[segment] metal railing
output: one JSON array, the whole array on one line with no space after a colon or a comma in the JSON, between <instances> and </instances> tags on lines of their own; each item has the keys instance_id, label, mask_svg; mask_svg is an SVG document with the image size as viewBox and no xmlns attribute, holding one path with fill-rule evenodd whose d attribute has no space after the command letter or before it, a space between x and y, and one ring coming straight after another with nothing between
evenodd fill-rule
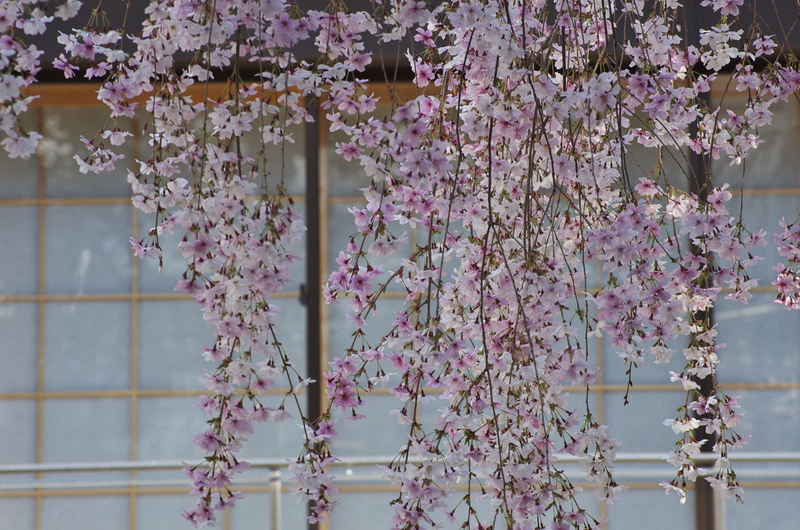
<instances>
[{"instance_id":1,"label":"metal railing","mask_svg":"<svg viewBox=\"0 0 800 530\"><path fill-rule=\"evenodd\" d=\"M141 478L135 472L160 471L176 471L184 469L184 461L134 461L19 464L0 465L0 493L51 490L73 491L83 489L137 488L145 495L148 488L188 487L187 478L181 475L174 478ZM736 473L742 478L755 477L766 480L800 480L800 452L743 452L730 456L731 462L740 466ZM284 486L284 475L291 460L283 458L246 459L252 468L266 470L266 474L246 474L236 480L239 486L255 485L267 486L270 499L270 515L269 530L280 530L282 497ZM615 476L626 479L670 479L675 469L665 462L664 453L619 453L616 460L618 467ZM344 469L344 474L338 477L338 482L357 482L362 483L387 482L376 466L386 466L392 461L392 457L348 457L333 463L331 467ZM559 455L559 462L564 464L567 475L573 480L584 475L580 468L580 458L569 455ZM701 476L714 473L713 466L717 456L712 453L702 453L694 458ZM98 479L94 473L128 472L131 476ZM80 478L80 474L93 473L84 480L63 480L62 472ZM370 467L375 468L375 473L363 472ZM55 473L59 478L47 479ZM769 466L776 463L789 465ZM363 470L355 474L354 469Z\"/></svg>"}]
</instances>

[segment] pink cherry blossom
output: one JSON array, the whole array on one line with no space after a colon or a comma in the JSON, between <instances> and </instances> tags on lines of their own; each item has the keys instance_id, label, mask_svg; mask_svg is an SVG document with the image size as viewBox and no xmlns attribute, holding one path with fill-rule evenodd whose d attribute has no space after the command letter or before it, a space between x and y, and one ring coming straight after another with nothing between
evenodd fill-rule
<instances>
[{"instance_id":1,"label":"pink cherry blossom","mask_svg":"<svg viewBox=\"0 0 800 530\"><path fill-rule=\"evenodd\" d=\"M564 384L588 392L599 373L588 356L595 337L607 337L633 385L633 368L651 360L665 362L674 356L673 341L684 337L684 367L663 376L688 393L676 416L665 422L678 444L667 460L679 469L666 489L682 494L699 473L692 460L706 443L695 432L715 433L719 460L712 483L740 499L741 489L726 456L746 440L734 430L742 416L735 398L725 395L715 378L721 347L707 314L726 285L728 298L746 303L756 282L747 270L759 261L764 233L750 233L729 205L734 195L727 185L715 188L707 175L693 175L703 192L688 191L662 161L670 152L687 153L736 165L761 143L758 131L772 121L772 105L800 89L796 60L771 63L778 38L739 18L743 0L702 0L716 22L689 36L681 27L678 1L659 2L659 9L645 9L646 2L533 1L391 2L374 12L349 12L340 2L305 12L285 0L197 2L186 0L151 0L140 35L129 35L95 21L56 38L64 50L52 64L67 77L102 78L97 97L109 108L109 124L93 138L82 138L89 154L75 157L81 172L109 171L123 158L116 150L132 136L119 123L147 111L149 151L139 154L129 178L135 207L154 217L152 230L131 245L138 256L162 259L161 235L178 227L186 234L179 246L187 267L176 289L194 297L216 337L201 353L212 365L201 380L209 393L197 403L208 415L208 428L193 439L205 456L205 465L185 468L198 501L184 516L195 525L207 524L242 495L230 486L247 465L236 456L257 421L282 423L298 416L300 456L291 466L296 492L311 503L311 521L322 521L335 506L336 487L328 469L338 416L360 420L363 405L378 385L399 400L393 415L409 431L406 443L383 473L398 488L393 521L397 528L421 528L452 520L454 506L465 501L474 527L472 503L482 497L510 528L598 528L601 522L579 506L578 489L565 477L558 454L579 455L585 475L604 502L611 502L625 488L614 479L614 459L619 446L583 399L570 399ZM368 179L364 205L352 208L354 236L339 253L323 295L328 302L347 303L354 341L346 351L336 352L323 379L328 405L319 418L308 418L297 395L313 382L295 370L296 353L283 347L277 295L288 281L295 257L287 248L301 240L305 228L284 188L282 164L266 158L267 147L294 142L290 128L317 119L305 105L317 102L331 132L344 135L335 151L346 160L360 163ZM59 0L53 15L26 1L0 5L0 143L12 157L34 154L40 135L23 127L21 117L34 99L25 94L39 70L40 51L20 35L45 32L53 16L69 20L81 6L76 0ZM414 44L407 57L415 92L402 95L387 70L388 96L380 101L362 73L382 62L365 42ZM775 268L776 303L800 309L800 224L783 221L774 241L785 262ZM744 111L724 110L704 98L724 70L731 70L730 89L748 95ZM365 334L386 292L399 289L406 304L371 341ZM195 98L190 88L231 74L226 90L212 98ZM638 169L631 152L648 148L660 162ZM260 402L263 393L285 388L282 405L271 409ZM432 401L439 413L424 423L416 410ZM712 393L699 394L698 378L711 378ZM308 62L297 53L316 48L320 60ZM241 74L245 65L259 73L254 79ZM612 39L625 23L625 41ZM453 494L466 483L473 495ZM256 150L241 148L253 136ZM174 57L194 57L178 66Z\"/></svg>"}]
</instances>

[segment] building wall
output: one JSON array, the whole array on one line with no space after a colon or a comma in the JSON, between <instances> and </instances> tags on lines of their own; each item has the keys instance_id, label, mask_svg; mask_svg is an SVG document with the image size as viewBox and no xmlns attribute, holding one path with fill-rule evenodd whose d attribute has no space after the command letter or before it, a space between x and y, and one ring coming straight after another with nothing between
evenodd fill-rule
<instances>
[{"instance_id":1,"label":"building wall","mask_svg":"<svg viewBox=\"0 0 800 530\"><path fill-rule=\"evenodd\" d=\"M30 121L47 136L39 157L26 160L0 160L0 386L0 467L35 464L76 466L110 462L197 461L201 455L190 439L204 428L202 411L192 406L203 389L197 380L206 366L200 351L212 338L195 303L172 288L183 271L177 233L165 239L165 269L159 272L155 263L132 258L127 237L141 237L154 223L131 206L125 166L108 175L80 175L71 156L79 150L78 134L93 135L105 122L106 110L96 104L91 88L45 87ZM725 347L719 377L728 393L741 395L746 415L739 430L753 434L746 452L800 451L800 318L772 303L771 268L778 258L767 246L765 261L756 268L761 284L747 306L721 300L714 313ZM73 471L0 475L0 528L29 529L167 530L186 526L179 514L193 502L181 470L127 469L104 472ZM604 374L588 398L629 454L671 451L673 433L663 425L685 394L667 372L681 367L647 364L635 372L630 405L622 406L627 384L622 360L599 338L592 355ZM713 164L714 181L738 188L743 170L748 174L744 191L738 194L750 230L777 231L781 216L793 221L800 210L800 105L794 100L775 110L775 124L762 133L767 142L741 167ZM609 529L640 528L693 528L693 497L682 507L656 484L672 477L666 463L620 464L621 477L632 489L607 511ZM750 502L742 506L727 502L728 529L762 528L764 513L770 513L770 528L793 528L800 516L800 482L797 463L740 465ZM356 165L345 163L335 154L336 133L320 132L322 277L335 268L334 258L354 230L348 208L362 203L359 190L367 181ZM332 529L388 528L394 490L380 479L374 466L351 466L340 469L342 506L327 526ZM343 457L388 457L406 442L404 430L388 412L397 405L386 389L378 389L365 408L372 420L339 424L342 437L333 448ZM220 523L224 529L269 528L273 484L268 470L255 469L241 483L248 497ZM306 372L306 310L299 300L304 268L299 264L294 281L280 297L286 350L297 359L300 373ZM295 458L301 433L294 423L260 425L243 452L250 459ZM324 307L320 328L323 362L349 347L351 330L343 324L345 308ZM287 186L300 211L304 211L306 152L302 134L296 134L297 142L286 155ZM393 309L403 307L404 292L390 290L369 330L376 337L389 328ZM302 528L305 508L284 492L281 519L284 528ZM633 151L630 156L645 174L656 164L651 153ZM146 140L139 138L125 152L128 163L147 154ZM601 508L587 490L584 507L597 512ZM666 168L678 174L682 163L680 155ZM732 108L742 107L744 101L729 99ZM583 399L580 389L572 389L576 399Z\"/></svg>"}]
</instances>

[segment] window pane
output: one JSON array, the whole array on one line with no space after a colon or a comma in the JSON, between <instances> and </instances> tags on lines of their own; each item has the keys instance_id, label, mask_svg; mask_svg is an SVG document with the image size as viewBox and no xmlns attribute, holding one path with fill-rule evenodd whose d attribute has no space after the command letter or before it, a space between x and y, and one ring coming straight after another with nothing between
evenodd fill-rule
<instances>
[{"instance_id":1,"label":"window pane","mask_svg":"<svg viewBox=\"0 0 800 530\"><path fill-rule=\"evenodd\" d=\"M328 168L328 192L330 197L359 197L364 194L359 189L369 186L371 178L366 175L357 158L346 162L336 151L336 143L346 143L350 140L346 134L340 131L328 133L326 149Z\"/></svg>"},{"instance_id":2,"label":"window pane","mask_svg":"<svg viewBox=\"0 0 800 530\"><path fill-rule=\"evenodd\" d=\"M108 109L104 107L49 107L44 110L44 127L43 134L46 139L45 147L42 151L46 178L46 196L54 198L99 197L129 197L131 192L126 179L128 167L133 167L131 143L129 142L122 146L108 146L114 153L125 155L124 159L116 163L114 171L98 174L91 173L85 174L80 172L74 156L85 157L89 154L80 139L81 135L91 140L108 122ZM118 122L123 130L130 130L131 126L129 120L121 118Z\"/></svg>"},{"instance_id":3,"label":"window pane","mask_svg":"<svg viewBox=\"0 0 800 530\"><path fill-rule=\"evenodd\" d=\"M0 498L0 522L4 528L15 529L31 529L35 528L35 522L36 504L34 499L30 498Z\"/></svg>"},{"instance_id":4,"label":"window pane","mask_svg":"<svg viewBox=\"0 0 800 530\"><path fill-rule=\"evenodd\" d=\"M745 162L741 165L731 165L729 159L724 155L712 163L714 185L720 186L728 182L733 189L741 188L742 172L746 172L745 185L747 189L780 188L798 188L798 157L800 153L798 149L798 134L800 130L800 105L792 98L787 102L778 102L769 109L773 113L771 125L759 129L758 135L764 142L754 150L748 152ZM740 115L745 111L745 97L738 97L732 95L726 99L725 106Z\"/></svg>"},{"instance_id":5,"label":"window pane","mask_svg":"<svg viewBox=\"0 0 800 530\"><path fill-rule=\"evenodd\" d=\"M800 488L785 489L773 488L749 487L745 486L745 503L736 503L730 500L726 504L726 521L728 530L750 530L756 528L768 528L772 530L794 530L800 520Z\"/></svg>"},{"instance_id":6,"label":"window pane","mask_svg":"<svg viewBox=\"0 0 800 530\"><path fill-rule=\"evenodd\" d=\"M37 390L37 369L38 365L37 352L37 305L32 303L0 304L0 354L0 388L2 392L32 392Z\"/></svg>"},{"instance_id":7,"label":"window pane","mask_svg":"<svg viewBox=\"0 0 800 530\"><path fill-rule=\"evenodd\" d=\"M719 378L722 383L739 382L800 382L800 325L795 311L788 311L773 302L774 297L773 293L756 292L747 305L727 300L720 300L714 313L714 318L718 323L719 341L727 346L718 352L723 361L719 365Z\"/></svg>"},{"instance_id":8,"label":"window pane","mask_svg":"<svg viewBox=\"0 0 800 530\"><path fill-rule=\"evenodd\" d=\"M332 515L329 526L330 530L349 530L359 528L365 528L364 521L369 521L369 528L391 528L391 519L394 514L394 508L388 504L397 497L398 493L391 491L378 491L386 488L386 484L381 484L381 488L373 488L377 491L369 491L369 487L364 487L365 491L351 492L341 496L340 503Z\"/></svg>"},{"instance_id":9,"label":"window pane","mask_svg":"<svg viewBox=\"0 0 800 530\"><path fill-rule=\"evenodd\" d=\"M159 272L159 263L157 259L148 258L144 259L135 258L138 269L139 291L147 293L173 293L177 283L181 278L186 269L186 261L178 246L186 232L177 225L172 233L166 232L159 235L159 243L162 249L162 268ZM137 212L138 222L137 239L143 239L155 226L154 216L147 215Z\"/></svg>"},{"instance_id":10,"label":"window pane","mask_svg":"<svg viewBox=\"0 0 800 530\"><path fill-rule=\"evenodd\" d=\"M670 384L670 371L680 373L687 360L681 351L688 345L688 337L681 337L668 343L675 350L671 359L666 363L656 364L654 355L650 354L649 350L650 344L641 343L644 359L641 365L632 369L632 381L635 386L646 384ZM628 366L610 343L608 336L603 335L603 359L604 365L603 374L603 383L608 384L616 384L627 385L628 379L626 372Z\"/></svg>"},{"instance_id":11,"label":"window pane","mask_svg":"<svg viewBox=\"0 0 800 530\"><path fill-rule=\"evenodd\" d=\"M645 527L649 530L673 530L677 528L694 528L694 510L695 498L693 491L689 493L685 504L681 505L679 501L680 497L674 494L666 495L664 489L632 489L621 494L607 510L609 520L607 526L607 530L638 530Z\"/></svg>"},{"instance_id":12,"label":"window pane","mask_svg":"<svg viewBox=\"0 0 800 530\"><path fill-rule=\"evenodd\" d=\"M729 394L740 395L739 403L746 414L742 417L740 425L735 429L739 434L751 436L744 448L745 451L797 451L800 438L800 390L796 389L788 390L736 390L729 391Z\"/></svg>"},{"instance_id":13,"label":"window pane","mask_svg":"<svg viewBox=\"0 0 800 530\"><path fill-rule=\"evenodd\" d=\"M49 399L44 402L44 462L72 462L115 461L128 460L130 456L130 402L124 399L108 398L101 398L85 399Z\"/></svg>"},{"instance_id":14,"label":"window pane","mask_svg":"<svg viewBox=\"0 0 800 530\"><path fill-rule=\"evenodd\" d=\"M303 378L307 377L307 357L306 346L307 342L306 323L307 307L300 303L299 297L286 297L276 298L272 302L281 308L276 320L276 329L277 339L283 346L285 353L290 359L295 369ZM284 376L277 376L274 381L278 387L286 387L288 384Z\"/></svg>"},{"instance_id":15,"label":"window pane","mask_svg":"<svg viewBox=\"0 0 800 530\"><path fill-rule=\"evenodd\" d=\"M677 437L668 426L663 425L664 419L676 417L676 409L685 402L685 393L681 391L672 392L650 391L632 391L629 395L629 402L626 407L623 400L624 392L606 392L605 397L605 416L603 423L610 425L608 434L622 442L621 452L668 452L672 450Z\"/></svg>"},{"instance_id":16,"label":"window pane","mask_svg":"<svg viewBox=\"0 0 800 530\"><path fill-rule=\"evenodd\" d=\"M328 338L328 349L330 360L343 355L346 349L353 347L361 350L362 344L359 338L353 346L353 335L355 328L353 324L346 320L346 315L353 313L348 299L344 298L340 300L343 305L333 304L327 306ZM404 310L405 304L405 298L390 298L385 296L379 301L377 313L372 314L368 323L363 329L371 345L375 346L381 337L391 330L393 321L397 318L395 312ZM384 368L389 372L389 368Z\"/></svg>"},{"instance_id":17,"label":"window pane","mask_svg":"<svg viewBox=\"0 0 800 530\"><path fill-rule=\"evenodd\" d=\"M752 195L744 195L744 208L743 219L745 227L753 234L762 228L766 233L765 239L769 243L764 247L755 247L753 254L765 258L747 270L751 278L757 278L760 286L771 286L770 282L775 279L777 275L771 268L778 263L785 263L785 258L780 257L773 242L773 234L782 232L778 224L783 217L789 224L798 218L798 196L787 194L782 195L774 194ZM735 196L729 205L730 215L738 215L740 197Z\"/></svg>"},{"instance_id":18,"label":"window pane","mask_svg":"<svg viewBox=\"0 0 800 530\"><path fill-rule=\"evenodd\" d=\"M80 529L85 530L129 530L129 501L127 496L104 496L82 497L68 496L70 497L45 497L42 502L42 530Z\"/></svg>"},{"instance_id":19,"label":"window pane","mask_svg":"<svg viewBox=\"0 0 800 530\"><path fill-rule=\"evenodd\" d=\"M131 322L130 305L126 302L100 303L95 302L49 303L45 305L45 391L52 391L127 389L131 385L130 328Z\"/></svg>"},{"instance_id":20,"label":"window pane","mask_svg":"<svg viewBox=\"0 0 800 530\"><path fill-rule=\"evenodd\" d=\"M303 431L299 426L300 418L296 405L290 398L285 404L285 409L292 417L283 423L267 422L253 424L254 433L249 436L240 454L244 458L265 458L294 459L298 457L303 443ZM280 406L283 399L283 394L263 396L259 399L262 404L268 407L276 408ZM306 410L307 398L302 394L299 398L301 406Z\"/></svg>"},{"instance_id":21,"label":"window pane","mask_svg":"<svg viewBox=\"0 0 800 530\"><path fill-rule=\"evenodd\" d=\"M361 209L365 205L364 201L348 201L346 202L333 202L329 205L328 218L328 257L327 264L329 273L338 270L339 266L336 262L339 256L339 251L345 250L352 235L359 231L354 221L354 216L348 209L355 207ZM396 253L370 262L373 267L380 265L383 273L371 281L373 288L388 280L391 274L399 269L403 260L408 259L412 249L411 243L399 247ZM405 236L409 243L413 241L413 230L406 224L392 223L389 227L391 234L395 237ZM389 290L405 292L403 284L392 281L389 285ZM363 236L359 235L355 238L356 245L360 245ZM371 244L372 238L367 238L367 245ZM458 260L454 259L450 268L456 264Z\"/></svg>"},{"instance_id":22,"label":"window pane","mask_svg":"<svg viewBox=\"0 0 800 530\"><path fill-rule=\"evenodd\" d=\"M98 294L130 292L132 254L128 237L131 231L131 217L130 206L120 204L111 206L88 205L79 207L51 206L46 209L46 286L48 294Z\"/></svg>"},{"instance_id":23,"label":"window pane","mask_svg":"<svg viewBox=\"0 0 800 530\"><path fill-rule=\"evenodd\" d=\"M3 427L0 431L0 452L3 456L2 462L8 464L12 463L17 464L36 462L36 433L37 405L35 400L23 399L9 399L0 401L0 423Z\"/></svg>"},{"instance_id":24,"label":"window pane","mask_svg":"<svg viewBox=\"0 0 800 530\"><path fill-rule=\"evenodd\" d=\"M28 158L10 158L4 153L0 158L0 199L35 199L39 193L39 168L40 158L34 155ZM22 117L22 123L27 130L37 130L40 111L36 109L29 109ZM46 141L44 145L40 142L39 153L46 149Z\"/></svg>"},{"instance_id":25,"label":"window pane","mask_svg":"<svg viewBox=\"0 0 800 530\"><path fill-rule=\"evenodd\" d=\"M389 413L389 411L403 408L403 403L390 395L373 394L368 396L362 396L366 404L356 411L365 415L367 419L354 421L340 422L336 427L341 436L334 438L332 445L332 452L339 456L369 456L390 457L398 453L401 447L407 443L410 426L400 424L396 416Z\"/></svg>"},{"instance_id":26,"label":"window pane","mask_svg":"<svg viewBox=\"0 0 800 530\"><path fill-rule=\"evenodd\" d=\"M139 460L200 460L203 454L199 447L192 442L194 435L206 429L205 421L208 417L202 410L194 406L198 400L197 396L181 397L140 398L138 405L138 425L137 456Z\"/></svg>"},{"instance_id":27,"label":"window pane","mask_svg":"<svg viewBox=\"0 0 800 530\"><path fill-rule=\"evenodd\" d=\"M193 299L183 301L142 301L139 306L139 387L145 389L178 389L203 388L198 380L202 375L204 370L212 369L212 364L205 361L202 355L204 345L213 346L213 327L203 321L199 306Z\"/></svg>"},{"instance_id":28,"label":"window pane","mask_svg":"<svg viewBox=\"0 0 800 530\"><path fill-rule=\"evenodd\" d=\"M156 495L137 495L136 518L136 530L175 530L189 525L182 516L183 512L195 505L194 499L186 494L181 495L169 494L160 494Z\"/></svg>"},{"instance_id":29,"label":"window pane","mask_svg":"<svg viewBox=\"0 0 800 530\"><path fill-rule=\"evenodd\" d=\"M271 529L272 501L270 494L261 492L245 492L245 498L237 502L236 507L230 513L231 530L240 530ZM281 515L278 528L283 529L306 529L306 505L298 501L297 497L284 489L281 493Z\"/></svg>"},{"instance_id":30,"label":"window pane","mask_svg":"<svg viewBox=\"0 0 800 530\"><path fill-rule=\"evenodd\" d=\"M306 189L305 177L306 167L306 132L304 127L300 125L292 125L286 130L291 136L291 141L286 141L276 145L270 142L263 146L263 157L266 161L263 168L268 172L267 181L267 189L274 190L280 182L284 187L288 195L293 196L305 195ZM262 149L261 132L254 130L242 136L242 143L241 150L244 156L257 157ZM321 126L325 126L324 122Z\"/></svg>"},{"instance_id":31,"label":"window pane","mask_svg":"<svg viewBox=\"0 0 800 530\"><path fill-rule=\"evenodd\" d=\"M36 207L28 206L5 206L0 209L0 248L5 249L0 255L0 291L5 295L29 295L37 293L38 289L38 211Z\"/></svg>"}]
</instances>

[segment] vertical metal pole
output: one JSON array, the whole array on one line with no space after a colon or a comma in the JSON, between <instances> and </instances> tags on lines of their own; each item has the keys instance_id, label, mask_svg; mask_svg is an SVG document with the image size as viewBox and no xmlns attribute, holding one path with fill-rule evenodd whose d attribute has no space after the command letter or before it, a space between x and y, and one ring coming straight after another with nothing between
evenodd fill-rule
<instances>
[{"instance_id":1,"label":"vertical metal pole","mask_svg":"<svg viewBox=\"0 0 800 530\"><path fill-rule=\"evenodd\" d=\"M320 197L319 125L317 121L319 114L316 102L307 104L307 111L314 117L314 121L305 124L306 158L306 223L307 227L306 242L306 282L304 295L307 312L307 377L317 381L307 386L307 417L309 421L315 421L321 413L322 362L321 357L321 310L322 290L320 282L320 266L321 262L320 249L320 203L325 198ZM317 530L318 524L309 522L308 530Z\"/></svg>"},{"instance_id":2,"label":"vertical metal pole","mask_svg":"<svg viewBox=\"0 0 800 530\"><path fill-rule=\"evenodd\" d=\"M273 469L272 473L273 475L270 494L271 503L270 524L270 530L281 530L282 508L282 501L281 494L282 482L280 476L279 471Z\"/></svg>"},{"instance_id":3,"label":"vertical metal pole","mask_svg":"<svg viewBox=\"0 0 800 530\"><path fill-rule=\"evenodd\" d=\"M715 519L714 520L714 530L727 530L726 505L727 499L724 489L718 488L713 490L713 499Z\"/></svg>"}]
</instances>

